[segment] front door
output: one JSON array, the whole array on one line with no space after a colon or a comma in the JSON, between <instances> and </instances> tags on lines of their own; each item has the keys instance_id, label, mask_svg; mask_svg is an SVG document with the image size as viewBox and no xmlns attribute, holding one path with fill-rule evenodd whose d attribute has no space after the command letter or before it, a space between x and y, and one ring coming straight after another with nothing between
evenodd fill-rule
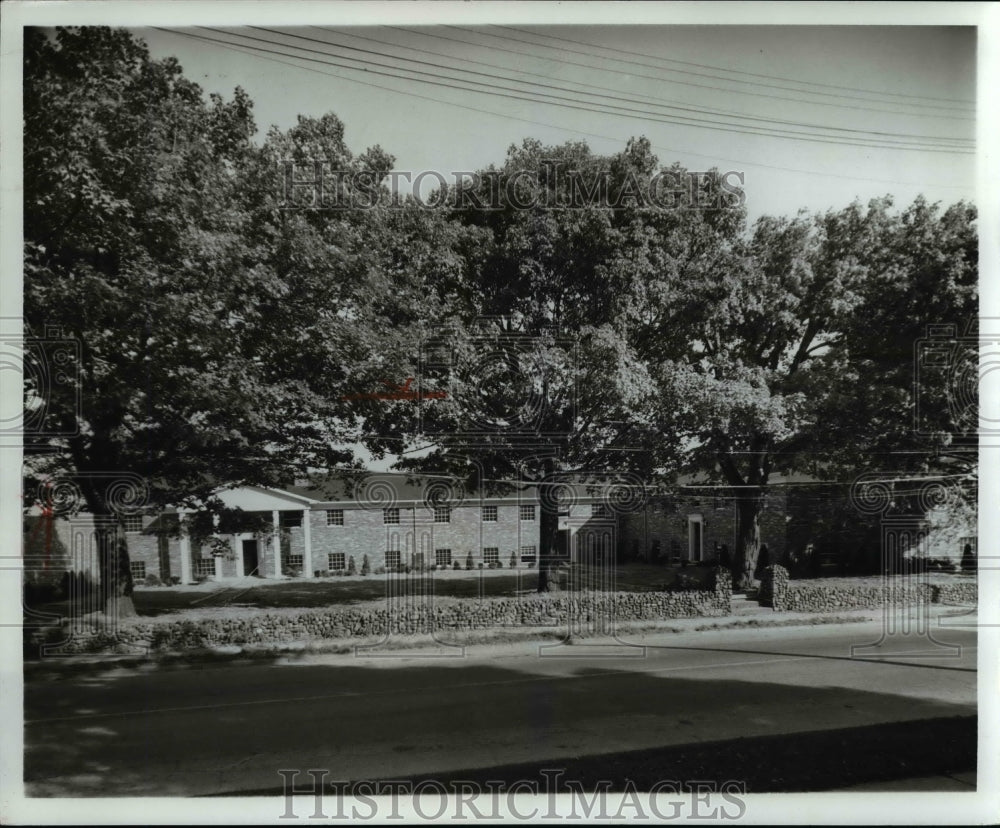
<instances>
[{"instance_id":1,"label":"front door","mask_svg":"<svg viewBox=\"0 0 1000 828\"><path fill-rule=\"evenodd\" d=\"M254 575L259 576L259 566L258 543L256 539L244 539L242 542L242 551L244 568L244 572L246 576Z\"/></svg>"},{"instance_id":2,"label":"front door","mask_svg":"<svg viewBox=\"0 0 1000 828\"><path fill-rule=\"evenodd\" d=\"M158 558L161 581L168 586L171 582L170 560L169 549L169 539L165 532L157 535L158 549Z\"/></svg>"}]
</instances>

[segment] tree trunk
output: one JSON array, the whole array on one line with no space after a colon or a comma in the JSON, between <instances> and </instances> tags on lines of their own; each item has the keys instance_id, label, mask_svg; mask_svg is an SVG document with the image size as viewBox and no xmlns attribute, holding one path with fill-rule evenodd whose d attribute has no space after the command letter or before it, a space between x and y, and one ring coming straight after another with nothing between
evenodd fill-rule
<instances>
[{"instance_id":1,"label":"tree trunk","mask_svg":"<svg viewBox=\"0 0 1000 828\"><path fill-rule=\"evenodd\" d=\"M134 584L131 574L129 555L123 529L116 516L95 516L97 543L100 568L100 589L105 614L110 618L132 617L137 615L132 597Z\"/></svg>"},{"instance_id":2,"label":"tree trunk","mask_svg":"<svg viewBox=\"0 0 1000 828\"><path fill-rule=\"evenodd\" d=\"M542 491L539 498L539 553L538 564L539 570L537 592L561 591L561 585L556 573L561 564L565 562L566 556L561 555L557 542L559 517L557 499ZM554 464L549 460L544 467L543 483L551 480Z\"/></svg>"},{"instance_id":3,"label":"tree trunk","mask_svg":"<svg viewBox=\"0 0 1000 828\"><path fill-rule=\"evenodd\" d=\"M759 519L764 503L764 489L760 488L740 495L737 501L738 515L738 535L736 552L733 562L733 581L736 588L744 591L752 588L760 547L760 532Z\"/></svg>"}]
</instances>

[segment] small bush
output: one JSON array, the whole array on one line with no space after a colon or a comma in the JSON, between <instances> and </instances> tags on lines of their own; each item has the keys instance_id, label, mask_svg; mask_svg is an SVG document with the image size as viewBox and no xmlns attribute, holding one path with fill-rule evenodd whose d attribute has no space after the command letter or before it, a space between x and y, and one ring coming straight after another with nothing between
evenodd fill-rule
<instances>
[{"instance_id":1,"label":"small bush","mask_svg":"<svg viewBox=\"0 0 1000 828\"><path fill-rule=\"evenodd\" d=\"M516 553L512 552L509 561L509 569L517 569L517 558Z\"/></svg>"},{"instance_id":2,"label":"small bush","mask_svg":"<svg viewBox=\"0 0 1000 828\"><path fill-rule=\"evenodd\" d=\"M380 566L375 570L375 574L380 575L386 574L387 570L385 566ZM362 574L368 574L363 572Z\"/></svg>"},{"instance_id":3,"label":"small bush","mask_svg":"<svg viewBox=\"0 0 1000 828\"><path fill-rule=\"evenodd\" d=\"M473 569L473 560L471 552L467 554L465 568L467 571Z\"/></svg>"},{"instance_id":4,"label":"small bush","mask_svg":"<svg viewBox=\"0 0 1000 828\"><path fill-rule=\"evenodd\" d=\"M353 575L357 574L356 564L354 555L351 555L348 561L347 571L347 575Z\"/></svg>"},{"instance_id":5,"label":"small bush","mask_svg":"<svg viewBox=\"0 0 1000 828\"><path fill-rule=\"evenodd\" d=\"M461 569L461 566L458 560L454 560L452 564L452 570L457 571Z\"/></svg>"},{"instance_id":6,"label":"small bush","mask_svg":"<svg viewBox=\"0 0 1000 828\"><path fill-rule=\"evenodd\" d=\"M369 559L366 553L363 556L360 574L364 576L370 575L371 569Z\"/></svg>"},{"instance_id":7,"label":"small bush","mask_svg":"<svg viewBox=\"0 0 1000 828\"><path fill-rule=\"evenodd\" d=\"M483 569L484 567L484 566L483 562L479 562L478 565L478 569Z\"/></svg>"},{"instance_id":8,"label":"small bush","mask_svg":"<svg viewBox=\"0 0 1000 828\"><path fill-rule=\"evenodd\" d=\"M181 580L179 576L171 576L170 581L171 585L175 585L175 586L180 584Z\"/></svg>"},{"instance_id":9,"label":"small bush","mask_svg":"<svg viewBox=\"0 0 1000 828\"><path fill-rule=\"evenodd\" d=\"M154 573L147 573L147 574L144 580L146 586L161 586L162 582L158 576Z\"/></svg>"}]
</instances>

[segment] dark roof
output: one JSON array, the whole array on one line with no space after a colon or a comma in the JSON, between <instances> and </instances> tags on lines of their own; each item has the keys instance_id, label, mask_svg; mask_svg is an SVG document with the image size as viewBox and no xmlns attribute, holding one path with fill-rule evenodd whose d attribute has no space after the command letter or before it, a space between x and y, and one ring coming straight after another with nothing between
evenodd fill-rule
<instances>
[{"instance_id":1,"label":"dark roof","mask_svg":"<svg viewBox=\"0 0 1000 828\"><path fill-rule=\"evenodd\" d=\"M284 491L322 502L345 502L352 501L365 502L376 506L381 503L422 501L432 499L444 503L479 499L479 492L468 490L461 478L440 474L423 473L404 474L388 472L358 472L360 473L312 477L306 481L299 481L296 485L284 487ZM513 491L499 497L514 495Z\"/></svg>"},{"instance_id":2,"label":"dark roof","mask_svg":"<svg viewBox=\"0 0 1000 828\"><path fill-rule=\"evenodd\" d=\"M162 533L175 534L179 531L179 515L175 512L165 512L155 517L151 523L146 526L141 530L141 534L158 534Z\"/></svg>"}]
</instances>

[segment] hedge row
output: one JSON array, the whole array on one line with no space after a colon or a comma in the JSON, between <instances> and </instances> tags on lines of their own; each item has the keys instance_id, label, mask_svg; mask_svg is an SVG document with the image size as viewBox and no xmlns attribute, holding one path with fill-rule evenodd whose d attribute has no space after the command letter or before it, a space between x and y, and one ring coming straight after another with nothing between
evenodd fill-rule
<instances>
[{"instance_id":1,"label":"hedge row","mask_svg":"<svg viewBox=\"0 0 1000 828\"><path fill-rule=\"evenodd\" d=\"M731 610L731 580L728 572L718 571L714 590L672 592L549 594L529 597L476 599L434 598L432 602L418 596L405 596L374 608L338 607L281 614L269 612L227 619L177 620L141 620L121 623L115 631L97 628L85 633L70 634L66 625L39 631L29 639L33 649L44 644L66 654L136 648L166 651L193 648L324 639L365 637L496 628L562 626L580 623L596 632L608 629L607 620L648 620L703 616L716 617L728 615Z\"/></svg>"},{"instance_id":2,"label":"hedge row","mask_svg":"<svg viewBox=\"0 0 1000 828\"><path fill-rule=\"evenodd\" d=\"M854 609L882 608L887 605L912 606L929 603L968 604L977 604L977 587L975 579L961 580L945 583L930 583L916 576L899 576L888 579L860 580L855 583L844 583L843 579L796 581L790 581L788 572L783 566L771 566L766 569L758 594L758 600L761 605L771 607L776 611L821 612Z\"/></svg>"}]
</instances>

